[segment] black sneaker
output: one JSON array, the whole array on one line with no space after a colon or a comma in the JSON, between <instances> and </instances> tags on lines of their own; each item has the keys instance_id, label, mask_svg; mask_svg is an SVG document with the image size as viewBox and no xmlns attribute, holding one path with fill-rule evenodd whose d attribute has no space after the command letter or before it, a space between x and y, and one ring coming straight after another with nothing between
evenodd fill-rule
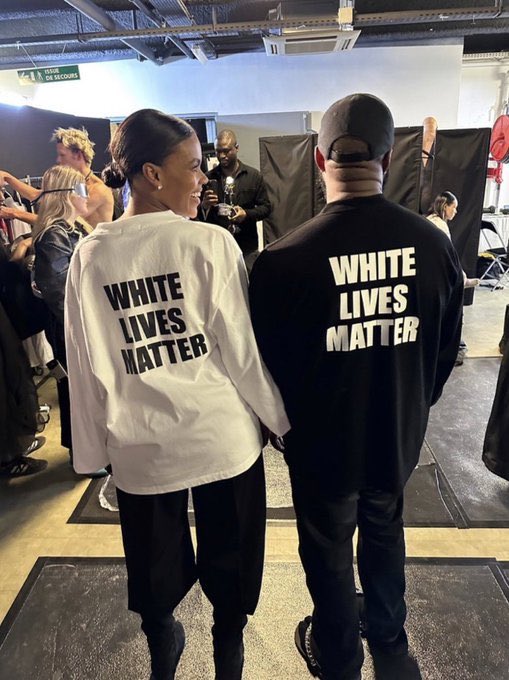
<instances>
[{"instance_id":1,"label":"black sneaker","mask_svg":"<svg viewBox=\"0 0 509 680\"><path fill-rule=\"evenodd\" d=\"M0 477L17 477L28 476L42 471L46 468L48 464L46 460L29 458L21 455L20 457L9 463L0 466Z\"/></svg>"},{"instance_id":2,"label":"black sneaker","mask_svg":"<svg viewBox=\"0 0 509 680\"><path fill-rule=\"evenodd\" d=\"M321 678L323 677L320 664L316 657L316 653L312 641L312 617L308 616L297 625L294 638L296 647L300 654L306 662L309 671L314 677ZM351 677L351 680L361 680L361 674L360 672ZM359 642L361 649L363 645Z\"/></svg>"},{"instance_id":3,"label":"black sneaker","mask_svg":"<svg viewBox=\"0 0 509 680\"><path fill-rule=\"evenodd\" d=\"M38 436L40 437L35 437L29 446L26 450L23 455L25 456L29 455L43 446L45 445L46 439L44 436Z\"/></svg>"},{"instance_id":4,"label":"black sneaker","mask_svg":"<svg viewBox=\"0 0 509 680\"><path fill-rule=\"evenodd\" d=\"M312 617L308 616L297 625L294 638L297 649L300 654L306 662L308 669L312 676L319 678L322 678L321 668L313 653L311 646L312 622Z\"/></svg>"}]
</instances>

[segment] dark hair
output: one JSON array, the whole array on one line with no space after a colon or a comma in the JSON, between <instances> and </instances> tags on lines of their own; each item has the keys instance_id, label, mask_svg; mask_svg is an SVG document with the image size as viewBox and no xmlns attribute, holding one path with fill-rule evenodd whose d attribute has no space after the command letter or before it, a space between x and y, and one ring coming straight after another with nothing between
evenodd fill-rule
<instances>
[{"instance_id":1,"label":"dark hair","mask_svg":"<svg viewBox=\"0 0 509 680\"><path fill-rule=\"evenodd\" d=\"M185 121L177 117L152 109L142 109L128 116L118 127L109 146L113 161L103 171L102 176L104 183L113 188L121 187L128 179L131 185L132 178L139 173L145 163L150 162L161 165L180 143L194 134L194 129Z\"/></svg>"},{"instance_id":2,"label":"dark hair","mask_svg":"<svg viewBox=\"0 0 509 680\"><path fill-rule=\"evenodd\" d=\"M441 219L445 219L445 210L446 206L450 206L455 202L457 202L457 198L452 192L448 191L444 191L435 198L432 205L430 210L430 214L437 214Z\"/></svg>"}]
</instances>

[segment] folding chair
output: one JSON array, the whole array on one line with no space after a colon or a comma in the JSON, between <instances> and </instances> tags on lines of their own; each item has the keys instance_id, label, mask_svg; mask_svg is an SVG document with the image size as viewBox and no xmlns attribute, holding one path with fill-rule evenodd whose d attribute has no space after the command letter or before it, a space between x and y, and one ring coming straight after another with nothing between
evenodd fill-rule
<instances>
[{"instance_id":1,"label":"folding chair","mask_svg":"<svg viewBox=\"0 0 509 680\"><path fill-rule=\"evenodd\" d=\"M508 250L501 235L496 226L493 222L486 220L482 220L480 229L480 233L484 239L487 248L482 252L492 260L489 265L479 278L481 282L485 282L492 286L492 290L506 287L509 283L509 269ZM486 232L490 232L496 235L496 245L492 246Z\"/></svg>"},{"instance_id":2,"label":"folding chair","mask_svg":"<svg viewBox=\"0 0 509 680\"><path fill-rule=\"evenodd\" d=\"M505 288L509 288L509 268L508 266L503 274L502 274L493 287L492 290L499 290Z\"/></svg>"}]
</instances>

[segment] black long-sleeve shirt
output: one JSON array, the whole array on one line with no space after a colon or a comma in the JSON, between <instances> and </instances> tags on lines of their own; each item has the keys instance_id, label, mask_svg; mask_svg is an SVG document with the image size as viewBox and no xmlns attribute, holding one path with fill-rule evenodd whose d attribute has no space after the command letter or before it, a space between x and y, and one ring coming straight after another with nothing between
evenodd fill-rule
<instances>
[{"instance_id":1,"label":"black long-sleeve shirt","mask_svg":"<svg viewBox=\"0 0 509 680\"><path fill-rule=\"evenodd\" d=\"M242 207L246 212L246 218L241 222L236 224L238 231L234 236L242 251L245 256L259 249L256 222L265 219L271 212L271 205L269 200L266 186L261 173L257 170L239 161L239 168L235 177L235 182L232 200L234 205ZM224 183L224 176L220 164L207 173L208 179L215 179L218 183L218 193L219 203L225 202ZM227 218L219 215L216 207L212 207L204 217L205 221L227 228L229 223Z\"/></svg>"},{"instance_id":2,"label":"black long-sleeve shirt","mask_svg":"<svg viewBox=\"0 0 509 680\"><path fill-rule=\"evenodd\" d=\"M421 217L376 195L371 197L329 203L319 215L267 247L256 261L251 275L250 294L253 324L262 356L280 388L292 428L285 438L287 460L295 470L341 494L368 488L400 492L418 460L431 405L438 399L453 366L460 338L463 287L462 272L456 253L447 237Z\"/></svg>"}]
</instances>

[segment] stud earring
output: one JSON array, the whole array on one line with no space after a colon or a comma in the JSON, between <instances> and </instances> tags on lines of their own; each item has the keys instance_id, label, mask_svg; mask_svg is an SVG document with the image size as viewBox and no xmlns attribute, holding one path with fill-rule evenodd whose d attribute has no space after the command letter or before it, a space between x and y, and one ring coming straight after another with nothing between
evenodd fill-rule
<instances>
[{"instance_id":1,"label":"stud earring","mask_svg":"<svg viewBox=\"0 0 509 680\"><path fill-rule=\"evenodd\" d=\"M157 188L157 190L161 190L163 187L162 185L158 185Z\"/></svg>"}]
</instances>

